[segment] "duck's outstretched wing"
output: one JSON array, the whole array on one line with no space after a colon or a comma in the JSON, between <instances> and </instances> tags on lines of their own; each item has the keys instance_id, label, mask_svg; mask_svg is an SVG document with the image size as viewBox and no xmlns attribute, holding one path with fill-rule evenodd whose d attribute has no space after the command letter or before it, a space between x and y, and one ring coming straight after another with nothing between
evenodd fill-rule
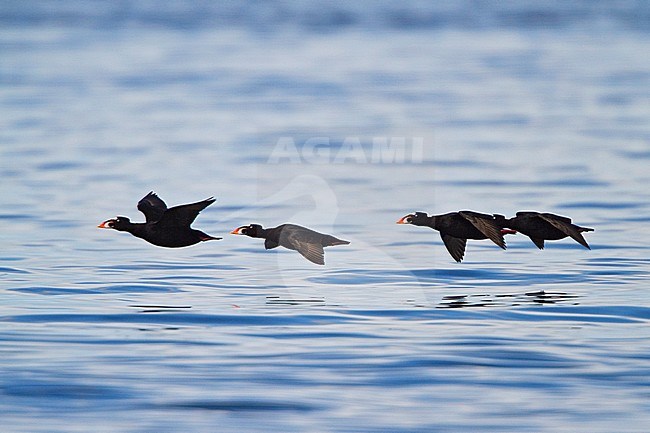
<instances>
[{"instance_id":1,"label":"duck's outstretched wing","mask_svg":"<svg viewBox=\"0 0 650 433\"><path fill-rule=\"evenodd\" d=\"M459 214L467 220L483 234L501 248L505 250L506 246L504 238L500 228L492 217L487 215L487 219L483 214L479 214L472 212L460 211Z\"/></svg>"},{"instance_id":2,"label":"duck's outstretched wing","mask_svg":"<svg viewBox=\"0 0 650 433\"><path fill-rule=\"evenodd\" d=\"M319 265L324 265L324 252L322 239L324 235L313 230L300 226L292 224L285 224L281 226L279 240L279 244L297 251L308 260Z\"/></svg>"},{"instance_id":3,"label":"duck's outstretched wing","mask_svg":"<svg viewBox=\"0 0 650 433\"><path fill-rule=\"evenodd\" d=\"M167 209L165 202L157 196L157 194L151 191L144 197L138 202L137 209L145 215L146 222L155 222L160 220Z\"/></svg>"},{"instance_id":4,"label":"duck's outstretched wing","mask_svg":"<svg viewBox=\"0 0 650 433\"><path fill-rule=\"evenodd\" d=\"M217 200L212 197L202 201L194 203L181 205L173 207L164 212L161 218L158 222L159 226L168 227L189 227L193 222L201 211L216 201Z\"/></svg>"},{"instance_id":5,"label":"duck's outstretched wing","mask_svg":"<svg viewBox=\"0 0 650 433\"><path fill-rule=\"evenodd\" d=\"M542 213L539 217L550 224L557 229L569 236L577 242L586 248L591 249L590 247L580 232L580 227L572 224L570 219L565 217L560 217L554 214Z\"/></svg>"},{"instance_id":6,"label":"duck's outstretched wing","mask_svg":"<svg viewBox=\"0 0 650 433\"><path fill-rule=\"evenodd\" d=\"M320 265L324 265L324 251L323 246L319 243L314 243L299 239L289 236L290 242L301 255L313 263Z\"/></svg>"},{"instance_id":7,"label":"duck's outstretched wing","mask_svg":"<svg viewBox=\"0 0 650 433\"><path fill-rule=\"evenodd\" d=\"M462 238L458 238L441 233L441 237L448 251L452 257L455 261L460 263L464 256L466 245L466 239Z\"/></svg>"},{"instance_id":8,"label":"duck's outstretched wing","mask_svg":"<svg viewBox=\"0 0 650 433\"><path fill-rule=\"evenodd\" d=\"M541 250L543 250L545 245L545 240L542 238L536 238L530 237L530 238L535 245Z\"/></svg>"}]
</instances>

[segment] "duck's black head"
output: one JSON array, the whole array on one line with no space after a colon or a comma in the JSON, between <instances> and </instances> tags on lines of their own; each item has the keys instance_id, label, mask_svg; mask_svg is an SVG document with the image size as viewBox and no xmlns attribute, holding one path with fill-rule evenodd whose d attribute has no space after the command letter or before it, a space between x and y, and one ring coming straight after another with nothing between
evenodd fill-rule
<instances>
[{"instance_id":1,"label":"duck's black head","mask_svg":"<svg viewBox=\"0 0 650 433\"><path fill-rule=\"evenodd\" d=\"M403 217L397 221L397 224L405 224L422 225L426 225L430 222L427 213L421 212L414 212L416 213L409 214Z\"/></svg>"},{"instance_id":2,"label":"duck's black head","mask_svg":"<svg viewBox=\"0 0 650 433\"><path fill-rule=\"evenodd\" d=\"M496 223L499 227L503 228L508 226L508 224L512 222L512 219L508 219L503 215L497 214L493 214L493 217Z\"/></svg>"},{"instance_id":3,"label":"duck's black head","mask_svg":"<svg viewBox=\"0 0 650 433\"><path fill-rule=\"evenodd\" d=\"M113 229L120 231L126 231L131 225L130 219L122 216L115 217L117 218L107 220L103 222L97 226L98 228Z\"/></svg>"},{"instance_id":4,"label":"duck's black head","mask_svg":"<svg viewBox=\"0 0 650 433\"><path fill-rule=\"evenodd\" d=\"M245 235L251 237L262 237L264 229L261 225L257 224L249 224L251 225L242 226L235 229L230 233L232 234L241 235Z\"/></svg>"}]
</instances>

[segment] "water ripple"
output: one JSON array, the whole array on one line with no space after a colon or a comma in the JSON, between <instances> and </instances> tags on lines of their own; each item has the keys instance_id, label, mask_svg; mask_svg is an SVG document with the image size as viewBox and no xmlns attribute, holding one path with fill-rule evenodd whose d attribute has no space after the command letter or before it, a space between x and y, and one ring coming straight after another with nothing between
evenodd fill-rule
<instances>
[{"instance_id":1,"label":"water ripple","mask_svg":"<svg viewBox=\"0 0 650 433\"><path fill-rule=\"evenodd\" d=\"M231 412L283 412L287 411L304 412L309 412L317 409L319 407L301 402L277 401L260 399L253 399L249 400L199 400L168 402L155 405L150 408L158 410L183 410L187 409L192 410L222 411Z\"/></svg>"},{"instance_id":2,"label":"water ripple","mask_svg":"<svg viewBox=\"0 0 650 433\"><path fill-rule=\"evenodd\" d=\"M66 381L42 381L23 379L14 384L1 386L3 393L9 396L16 397L30 397L42 399L46 399L63 404L60 400L77 400L81 401L92 400L108 400L125 398L125 394L123 389L104 385L91 385Z\"/></svg>"},{"instance_id":3,"label":"water ripple","mask_svg":"<svg viewBox=\"0 0 650 433\"><path fill-rule=\"evenodd\" d=\"M316 314L290 315L216 315L193 313L166 312L165 314L39 314L30 314L0 317L0 321L22 323L97 323L101 324L134 323L168 325L189 325L230 326L284 326L297 325L301 326L316 325L335 322L340 323L359 320L351 317L334 316L330 314L314 315Z\"/></svg>"},{"instance_id":4,"label":"water ripple","mask_svg":"<svg viewBox=\"0 0 650 433\"><path fill-rule=\"evenodd\" d=\"M394 318L400 320L454 320L475 319L484 320L488 318L494 320L508 320L529 322L550 321L573 321L581 323L641 323L650 321L650 308L637 306L549 306L542 308L525 307L516 309L492 309L479 312L472 310L463 310L462 313L456 310L438 309L434 310L426 309L402 310L355 310L348 312L354 316Z\"/></svg>"},{"instance_id":5,"label":"water ripple","mask_svg":"<svg viewBox=\"0 0 650 433\"><path fill-rule=\"evenodd\" d=\"M4 273L23 274L28 274L31 272L22 269L7 267L0 267L0 273L6 272Z\"/></svg>"},{"instance_id":6,"label":"water ripple","mask_svg":"<svg viewBox=\"0 0 650 433\"><path fill-rule=\"evenodd\" d=\"M18 292L42 295L82 295L105 294L128 293L164 293L181 292L179 288L169 285L161 286L163 285L127 284L112 284L108 285L101 285L94 288L66 287L36 286L17 288L11 288L7 290Z\"/></svg>"}]
</instances>

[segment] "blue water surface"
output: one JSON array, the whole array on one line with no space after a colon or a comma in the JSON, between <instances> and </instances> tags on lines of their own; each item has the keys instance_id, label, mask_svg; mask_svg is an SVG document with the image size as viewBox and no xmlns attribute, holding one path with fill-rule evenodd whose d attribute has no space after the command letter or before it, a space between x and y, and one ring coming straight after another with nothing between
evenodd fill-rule
<instances>
[{"instance_id":1,"label":"blue water surface","mask_svg":"<svg viewBox=\"0 0 650 433\"><path fill-rule=\"evenodd\" d=\"M0 3L0 409L3 432L559 432L647 432L650 428L650 121L650 7L638 1L471 2L379 1L164 2L30 1ZM507 235L507 252L486 241L469 241L464 263L454 263L434 230L394 223L410 211L443 213L463 209L511 215L522 209L568 214L578 224L596 229L586 235L591 251L568 239L549 242L542 252L524 235ZM162 249L123 233L95 229L98 223L119 214L143 220L134 206L153 189L171 206L215 196L218 201L200 214L193 226L222 239L183 249ZM313 265L291 250L265 251L261 240L228 235L234 227L254 222L272 226L291 221L351 241L350 245L327 248L325 268Z\"/></svg>"}]
</instances>

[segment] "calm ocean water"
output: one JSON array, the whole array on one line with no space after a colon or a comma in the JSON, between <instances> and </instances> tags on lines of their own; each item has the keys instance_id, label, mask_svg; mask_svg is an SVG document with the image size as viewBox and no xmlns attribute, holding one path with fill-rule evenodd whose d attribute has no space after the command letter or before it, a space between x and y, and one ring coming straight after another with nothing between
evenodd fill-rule
<instances>
[{"instance_id":1,"label":"calm ocean water","mask_svg":"<svg viewBox=\"0 0 650 433\"><path fill-rule=\"evenodd\" d=\"M115 3L86 1L4 1L0 6L0 410L4 432L650 432L650 56L650 8L646 2L401 2L232 2ZM570 240L551 242L541 252L523 235L507 236L507 252L485 241L470 241L463 264L453 262L435 231L394 222L413 210L440 213L464 209L511 215L522 209L565 214L596 232L586 234L591 252ZM142 220L135 203L153 189L171 206L214 196L219 200L201 214L193 226L225 239L178 250L158 248L126 234L96 229L97 223L119 214ZM255 222L270 226L292 221L351 241L351 245L327 249L325 267L314 266L292 251L264 251L262 241L227 235L235 226Z\"/></svg>"}]
</instances>

